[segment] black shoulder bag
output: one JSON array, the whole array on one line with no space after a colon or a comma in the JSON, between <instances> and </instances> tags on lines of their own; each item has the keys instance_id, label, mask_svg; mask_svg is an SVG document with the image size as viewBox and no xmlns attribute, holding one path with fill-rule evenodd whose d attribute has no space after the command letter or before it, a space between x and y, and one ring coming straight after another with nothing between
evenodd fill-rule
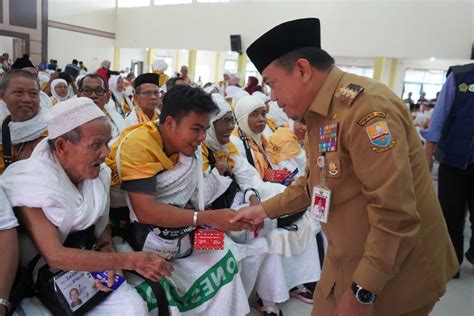
<instances>
[{"instance_id":1,"label":"black shoulder bag","mask_svg":"<svg viewBox=\"0 0 474 316\"><path fill-rule=\"evenodd\" d=\"M7 116L3 122L2 127L2 139L3 157L5 170L10 164L12 164L14 159L13 156L13 147L11 141L11 137L10 133L9 126L8 126L11 120L11 116Z\"/></svg>"},{"instance_id":2,"label":"black shoulder bag","mask_svg":"<svg viewBox=\"0 0 474 316\"><path fill-rule=\"evenodd\" d=\"M240 190L240 188L237 183L235 179L233 174L227 172L223 175L231 177L232 181L230 185L227 190L209 206L213 209L217 209L230 208L236 195ZM214 155L212 151L208 147L208 161L209 159L210 170L214 169L216 164L216 160Z\"/></svg>"},{"instance_id":3,"label":"black shoulder bag","mask_svg":"<svg viewBox=\"0 0 474 316\"><path fill-rule=\"evenodd\" d=\"M82 315L89 311L101 303L111 292L105 292L99 291L95 285L95 279L89 272L79 271L73 271L53 270L45 263L38 271L37 280L34 285L39 299L49 309L53 315L67 315L69 316ZM94 247L96 239L95 234L95 227L94 225L85 230L70 233L64 243L64 247L92 250ZM34 268L40 259L40 255L37 255L29 264L30 271L33 272Z\"/></svg>"}]
</instances>

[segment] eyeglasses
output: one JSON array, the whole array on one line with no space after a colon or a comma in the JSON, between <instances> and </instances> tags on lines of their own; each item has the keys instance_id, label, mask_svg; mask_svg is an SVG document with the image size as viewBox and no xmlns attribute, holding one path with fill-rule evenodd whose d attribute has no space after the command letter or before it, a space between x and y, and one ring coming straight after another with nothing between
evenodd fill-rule
<instances>
[{"instance_id":1,"label":"eyeglasses","mask_svg":"<svg viewBox=\"0 0 474 316\"><path fill-rule=\"evenodd\" d=\"M94 93L98 96L102 96L106 94L106 90L100 87L98 87L94 89L88 88L84 88L80 90L82 94L87 95L85 96L90 96Z\"/></svg>"},{"instance_id":2,"label":"eyeglasses","mask_svg":"<svg viewBox=\"0 0 474 316\"><path fill-rule=\"evenodd\" d=\"M141 92L140 94L148 98L152 96L159 97L160 93L159 91L144 91L146 92Z\"/></svg>"},{"instance_id":3,"label":"eyeglasses","mask_svg":"<svg viewBox=\"0 0 474 316\"><path fill-rule=\"evenodd\" d=\"M221 123L227 126L231 126L235 125L236 121L235 118L224 118L219 120L217 121L219 122L223 122Z\"/></svg>"}]
</instances>

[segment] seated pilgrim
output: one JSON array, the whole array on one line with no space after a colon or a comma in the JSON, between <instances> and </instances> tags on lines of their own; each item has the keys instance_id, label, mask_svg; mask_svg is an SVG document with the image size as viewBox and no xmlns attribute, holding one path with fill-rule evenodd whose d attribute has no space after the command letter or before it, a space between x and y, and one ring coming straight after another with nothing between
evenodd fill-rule
<instances>
[{"instance_id":1,"label":"seated pilgrim","mask_svg":"<svg viewBox=\"0 0 474 316\"><path fill-rule=\"evenodd\" d=\"M0 161L0 174L10 165L16 161L28 158L37 144L47 135L47 127L44 121L44 115L48 110L40 107L39 88L39 83L36 76L24 70L11 70L3 75L0 87L0 95L5 103L10 115L1 119L2 132L0 134L0 151L2 158Z\"/></svg>"},{"instance_id":2,"label":"seated pilgrim","mask_svg":"<svg viewBox=\"0 0 474 316\"><path fill-rule=\"evenodd\" d=\"M115 105L109 103L110 93L104 80L100 75L94 74L87 74L78 81L78 97L86 97L91 99L105 114L110 119L110 123L112 130L112 137L108 145L110 145L119 137L120 133L126 126L125 120L122 117L115 109Z\"/></svg>"},{"instance_id":3,"label":"seated pilgrim","mask_svg":"<svg viewBox=\"0 0 474 316\"><path fill-rule=\"evenodd\" d=\"M125 282L111 292L115 275L123 275L121 270L133 270L153 280L158 280L171 274L172 266L154 252L140 252L116 253L107 228L110 180L110 169L103 163L109 152L108 143L111 137L110 119L88 98L80 97L58 103L48 114L47 121L49 136L39 143L29 159L19 161L7 168L1 178L0 185L15 210L22 226L31 239L28 245L22 246L21 260L34 268L32 277L40 300L54 314L66 314L64 302L69 297L70 290L77 285L83 305L74 307L74 311L81 314L86 312L90 315L146 315L146 305L136 290ZM45 307L39 307L36 299L23 299L19 312L29 315L41 314ZM93 279L88 272L98 272L107 271L109 278L105 284ZM96 302L88 302L91 297L97 298ZM61 292L54 292L53 286Z\"/></svg>"},{"instance_id":4,"label":"seated pilgrim","mask_svg":"<svg viewBox=\"0 0 474 316\"><path fill-rule=\"evenodd\" d=\"M132 107L132 102L126 94L124 86L124 80L122 76L118 75L112 75L109 80L108 83L109 90L111 91L111 97L109 101L113 105L109 107L111 110L113 109L117 112L124 118L131 112Z\"/></svg>"},{"instance_id":5,"label":"seated pilgrim","mask_svg":"<svg viewBox=\"0 0 474 316\"><path fill-rule=\"evenodd\" d=\"M11 70L23 70L31 73L32 74L38 79L38 71L31 61L28 56L24 56L20 58L17 58L13 64L12 65ZM39 93L40 105L41 107L46 109L50 109L52 105L52 103L50 99L50 96L44 92L40 90Z\"/></svg>"},{"instance_id":6,"label":"seated pilgrim","mask_svg":"<svg viewBox=\"0 0 474 316\"><path fill-rule=\"evenodd\" d=\"M320 230L319 226L315 220L311 219L309 214L305 213L301 218L294 221L291 225L291 229L279 228L278 220L266 220L257 237L247 232L228 233L235 242L249 244L255 248L256 239L265 239L268 249L261 260L253 263L252 271L258 272L258 276L242 270L244 277L246 289L249 280L258 296L258 308L265 315L279 315L280 311L277 304L287 301L291 295L307 303L312 303L312 292L303 284L319 281L320 266L314 262L318 255L318 246L316 242L316 235ZM208 130L206 139L202 145L204 179L206 188L211 191L217 191L222 194L210 204L210 208L219 207L230 207L236 210L245 206L258 204L260 199L264 201L283 191L286 187L282 184L263 181L254 167L250 165L246 158L240 154L230 138L235 126L235 120L231 108L222 96L214 94L213 99L221 111L211 117L211 126Z\"/></svg>"},{"instance_id":7,"label":"seated pilgrim","mask_svg":"<svg viewBox=\"0 0 474 316\"><path fill-rule=\"evenodd\" d=\"M151 250L169 257L174 268L172 277L167 278L165 289L168 297L169 311L174 315L187 314L218 315L243 315L249 313L248 301L237 266L238 262L243 256L231 239L225 237L224 250L193 250L192 235L195 227L203 225L214 227L223 231L248 229L245 223L229 224L234 212L228 209L202 211L213 192L204 188L201 154L198 150L205 137L209 124L210 116L217 108L210 96L200 89L187 86L177 86L170 89L165 95L159 121L152 121L134 125L124 130L119 139L112 147L107 163L113 170L113 183L119 184L126 193L130 211L131 231L128 241L135 250ZM216 283L207 284L216 268L220 273Z\"/></svg>"},{"instance_id":8,"label":"seated pilgrim","mask_svg":"<svg viewBox=\"0 0 474 316\"><path fill-rule=\"evenodd\" d=\"M135 90L134 99L135 106L125 120L128 127L134 124L158 120L158 107L160 99L160 93L158 83L159 75L155 73L146 73L138 76L134 81L134 86Z\"/></svg>"},{"instance_id":9,"label":"seated pilgrim","mask_svg":"<svg viewBox=\"0 0 474 316\"><path fill-rule=\"evenodd\" d=\"M265 103L259 98L254 96L245 96L238 101L235 109L235 113L239 127L233 131L232 139L242 156L247 158L250 164L254 166L263 180L267 180L266 175L267 170L286 169L293 173L297 169L295 178L303 175L306 162L305 153L294 133L287 128L279 128L269 137L264 137L263 132L267 125L266 115L267 111ZM246 151L245 146L245 142L250 147L250 151Z\"/></svg>"},{"instance_id":10,"label":"seated pilgrim","mask_svg":"<svg viewBox=\"0 0 474 316\"><path fill-rule=\"evenodd\" d=\"M19 259L19 251L17 233L17 229L18 223L10 204L1 188L0 190L0 252L2 255L0 258L0 280L3 280L0 283L0 315L6 315L7 311L11 313L10 306L11 303L9 299L17 268Z\"/></svg>"},{"instance_id":11,"label":"seated pilgrim","mask_svg":"<svg viewBox=\"0 0 474 316\"><path fill-rule=\"evenodd\" d=\"M53 106L58 103L58 102L68 100L69 96L68 84L66 80L59 78L55 79L51 82L51 101Z\"/></svg>"}]
</instances>

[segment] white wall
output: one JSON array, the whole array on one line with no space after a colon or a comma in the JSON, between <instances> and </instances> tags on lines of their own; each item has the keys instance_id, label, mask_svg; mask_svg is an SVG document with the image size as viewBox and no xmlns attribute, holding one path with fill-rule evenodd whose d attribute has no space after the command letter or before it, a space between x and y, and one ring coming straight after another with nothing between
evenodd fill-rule
<instances>
[{"instance_id":1,"label":"white wall","mask_svg":"<svg viewBox=\"0 0 474 316\"><path fill-rule=\"evenodd\" d=\"M57 59L60 67L64 69L64 66L75 58L83 61L89 71L95 71L99 66L101 61L105 59L111 60L113 65L115 40L113 39L96 36L49 27L48 30L48 59ZM115 0L49 0L49 20L102 31L111 32L115 32Z\"/></svg>"},{"instance_id":2,"label":"white wall","mask_svg":"<svg viewBox=\"0 0 474 316\"><path fill-rule=\"evenodd\" d=\"M53 28L48 28L48 54L49 58L57 59L59 66L63 69L66 64L71 63L72 59L82 60L89 71L94 71L99 68L100 62L106 59L113 61L114 53L114 40L80 33Z\"/></svg>"},{"instance_id":3,"label":"white wall","mask_svg":"<svg viewBox=\"0 0 474 316\"><path fill-rule=\"evenodd\" d=\"M322 47L335 56L374 57L379 56L403 58L428 58L432 56L439 58L469 58L473 35L472 16L472 2L467 0L451 1L363 1L347 0L343 2L323 1L301 1L269 3L261 2L241 2L143 7L139 8L117 8L116 25L117 47L138 47L179 48L229 51L229 34L241 34L244 49L257 37L273 26L284 21L296 18L311 16L320 17L322 25Z\"/></svg>"},{"instance_id":4,"label":"white wall","mask_svg":"<svg viewBox=\"0 0 474 316\"><path fill-rule=\"evenodd\" d=\"M115 32L115 0L49 0L48 7L49 20L65 23L98 30L110 32Z\"/></svg>"}]
</instances>

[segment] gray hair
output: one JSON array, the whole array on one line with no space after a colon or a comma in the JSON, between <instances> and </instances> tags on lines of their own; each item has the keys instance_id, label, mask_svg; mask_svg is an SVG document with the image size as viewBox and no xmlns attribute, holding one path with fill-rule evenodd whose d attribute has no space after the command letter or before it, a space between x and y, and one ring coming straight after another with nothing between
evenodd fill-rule
<instances>
[{"instance_id":1,"label":"gray hair","mask_svg":"<svg viewBox=\"0 0 474 316\"><path fill-rule=\"evenodd\" d=\"M297 60L301 58L305 59L315 68L319 70L325 71L330 69L335 63L334 59L325 51L319 48L315 47L304 47L293 50L277 59L277 64L282 67L288 71L292 71L294 67Z\"/></svg>"},{"instance_id":2,"label":"gray hair","mask_svg":"<svg viewBox=\"0 0 474 316\"><path fill-rule=\"evenodd\" d=\"M8 88L9 85L11 80L17 78L25 78L33 80L37 85L39 91L40 85L40 84L37 76L27 71L20 69L14 69L5 73L1 78L0 85L0 89L4 91Z\"/></svg>"}]
</instances>

